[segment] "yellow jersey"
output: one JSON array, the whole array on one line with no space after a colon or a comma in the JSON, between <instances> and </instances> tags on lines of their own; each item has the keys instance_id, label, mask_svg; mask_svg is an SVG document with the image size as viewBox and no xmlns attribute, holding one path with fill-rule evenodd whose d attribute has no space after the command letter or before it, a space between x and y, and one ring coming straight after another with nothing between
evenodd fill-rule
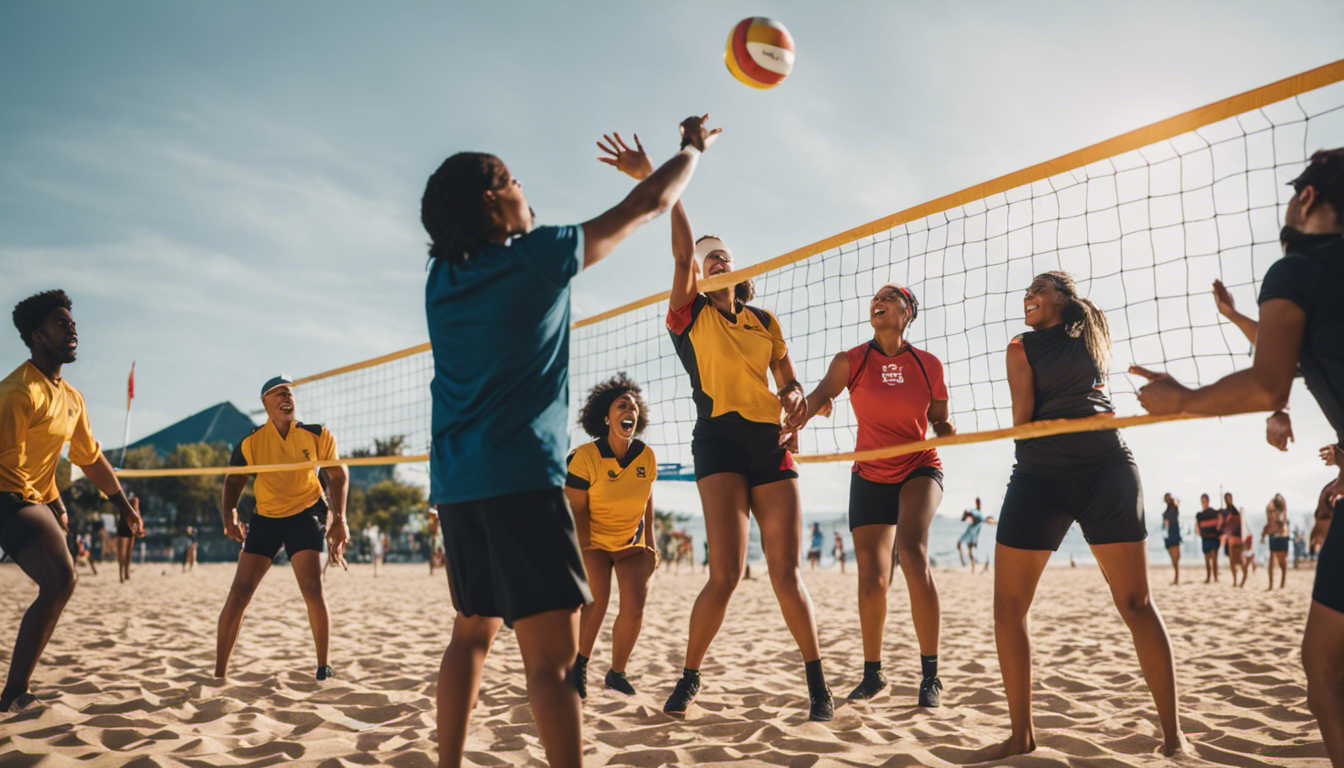
<instances>
[{"instance_id":1,"label":"yellow jersey","mask_svg":"<svg viewBox=\"0 0 1344 768\"><path fill-rule=\"evenodd\" d=\"M762 423L779 423L782 409L778 395L770 388L767 378L769 367L788 353L778 319L767 310L745 304L740 312L731 316L718 309L704 294L698 294L682 308L670 308L666 323L678 356L691 378L692 394L699 419L715 418L734 413L748 421Z\"/></svg>"},{"instance_id":2,"label":"yellow jersey","mask_svg":"<svg viewBox=\"0 0 1344 768\"><path fill-rule=\"evenodd\" d=\"M339 459L334 438L324 426L293 422L283 438L273 421L269 421L255 430L235 447L230 464L236 466L280 464ZM302 511L316 503L323 495L317 472L311 469L277 472L256 473L254 487L258 515L275 518L287 517Z\"/></svg>"},{"instance_id":3,"label":"yellow jersey","mask_svg":"<svg viewBox=\"0 0 1344 768\"><path fill-rule=\"evenodd\" d=\"M28 360L0 382L0 491L18 494L28 501L47 504L59 497L54 475L65 443L70 443L69 459L73 465L82 466L93 464L101 455L101 448L92 433L82 393L64 379L54 382Z\"/></svg>"},{"instance_id":4,"label":"yellow jersey","mask_svg":"<svg viewBox=\"0 0 1344 768\"><path fill-rule=\"evenodd\" d=\"M658 470L653 450L637 439L632 441L623 459L618 459L605 437L578 447L568 457L567 487L587 491L590 523L590 542L585 548L615 551L646 544L648 532L644 530L644 516Z\"/></svg>"}]
</instances>

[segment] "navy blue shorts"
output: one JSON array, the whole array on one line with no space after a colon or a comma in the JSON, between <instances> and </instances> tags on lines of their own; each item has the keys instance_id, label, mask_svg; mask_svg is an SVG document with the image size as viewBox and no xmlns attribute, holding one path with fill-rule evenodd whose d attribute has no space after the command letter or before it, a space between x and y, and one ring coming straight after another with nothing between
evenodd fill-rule
<instances>
[{"instance_id":1,"label":"navy blue shorts","mask_svg":"<svg viewBox=\"0 0 1344 768\"><path fill-rule=\"evenodd\" d=\"M1217 553L1220 545L1220 539L1212 537L1202 537L1201 540L1203 554Z\"/></svg>"}]
</instances>

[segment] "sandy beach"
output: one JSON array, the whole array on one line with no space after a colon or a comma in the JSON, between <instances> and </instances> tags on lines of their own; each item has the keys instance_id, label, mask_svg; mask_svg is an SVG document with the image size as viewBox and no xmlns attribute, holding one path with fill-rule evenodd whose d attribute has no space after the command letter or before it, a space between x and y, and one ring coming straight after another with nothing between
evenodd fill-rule
<instances>
[{"instance_id":1,"label":"sandy beach","mask_svg":"<svg viewBox=\"0 0 1344 768\"><path fill-rule=\"evenodd\" d=\"M434 679L453 617L444 576L421 565L390 565L376 579L368 565L328 576L335 680L315 682L312 644L300 594L287 567L273 568L248 610L228 683L213 681L215 623L232 577L233 565L205 565L190 573L147 563L121 586L111 565L93 577L86 570L36 674L33 688L47 708L0 718L0 764L7 768L34 766L394 766L406 768L436 765L433 717ZM630 698L603 688L615 601L592 663L585 723L589 765L886 766L957 766L970 751L1007 736L1007 717L992 636L992 575L941 568L943 708L924 711L915 706L918 663L903 580L898 575L891 591L884 665L894 685L872 702L854 705L843 699L860 678L862 660L853 571L803 571L818 613L825 666L839 706L833 723L808 723L802 667L760 566L742 583L703 671L706 686L684 722L660 712L680 669L689 609L705 576L660 569L652 587L643 632L627 674L639 692ZM1154 567L1155 596L1175 643L1183 725L1193 749L1178 765L1325 766L1325 753L1307 706L1298 649L1313 572L1290 570L1287 590L1266 593L1263 567L1241 591L1226 584L1169 586L1170 568ZM1158 727L1129 639L1096 568L1048 568L1033 613L1038 752L1000 763L1013 766L1160 766ZM469 761L479 765L543 765L513 635L505 630L495 644L467 746ZM0 660L6 668L18 622L35 589L11 563L0 567Z\"/></svg>"}]
</instances>

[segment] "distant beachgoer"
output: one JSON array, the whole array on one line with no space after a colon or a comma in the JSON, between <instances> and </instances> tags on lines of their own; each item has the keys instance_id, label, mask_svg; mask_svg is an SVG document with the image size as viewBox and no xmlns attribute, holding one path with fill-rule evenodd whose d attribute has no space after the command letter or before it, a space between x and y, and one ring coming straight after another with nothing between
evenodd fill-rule
<instances>
[{"instance_id":1,"label":"distant beachgoer","mask_svg":"<svg viewBox=\"0 0 1344 768\"><path fill-rule=\"evenodd\" d=\"M957 542L957 551L962 565L966 565L966 559L969 558L971 566L971 572L975 573L976 563L976 551L978 547L978 538L984 524L995 525L997 520L992 516L986 516L981 507L981 499L976 496L974 509L965 509L960 521L969 523ZM965 555L963 555L963 546L965 546Z\"/></svg>"},{"instance_id":2,"label":"distant beachgoer","mask_svg":"<svg viewBox=\"0 0 1344 768\"><path fill-rule=\"evenodd\" d=\"M1200 538L1202 551L1206 568L1206 584L1211 581L1218 582L1218 551L1221 540L1222 510L1210 507L1210 496L1205 493L1200 496L1202 508L1195 516L1196 530Z\"/></svg>"},{"instance_id":3,"label":"distant beachgoer","mask_svg":"<svg viewBox=\"0 0 1344 768\"><path fill-rule=\"evenodd\" d=\"M198 542L197 532L194 526L187 526L185 529L185 546L183 556L183 571L193 570L197 562Z\"/></svg>"},{"instance_id":4,"label":"distant beachgoer","mask_svg":"<svg viewBox=\"0 0 1344 768\"><path fill-rule=\"evenodd\" d=\"M807 553L807 559L813 570L819 565L822 554L823 541L824 537L819 524L814 522L811 534L810 544Z\"/></svg>"},{"instance_id":5,"label":"distant beachgoer","mask_svg":"<svg viewBox=\"0 0 1344 768\"><path fill-rule=\"evenodd\" d=\"M1164 545L1168 552L1172 562L1174 578L1172 584L1175 585L1179 584L1179 564L1182 539L1179 518L1179 500L1170 493L1165 493L1164 498L1166 508L1162 517L1162 524L1165 530L1165 536Z\"/></svg>"},{"instance_id":6,"label":"distant beachgoer","mask_svg":"<svg viewBox=\"0 0 1344 768\"><path fill-rule=\"evenodd\" d=\"M1280 589L1284 588L1286 580L1287 561L1290 538L1286 502L1282 494L1276 494L1266 508L1266 524L1262 530L1262 540L1269 542L1269 552L1267 556L1268 590L1273 590L1273 577L1276 564L1280 571Z\"/></svg>"},{"instance_id":7,"label":"distant beachgoer","mask_svg":"<svg viewBox=\"0 0 1344 768\"><path fill-rule=\"evenodd\" d=\"M1221 515L1222 521L1221 530L1225 554L1228 555L1233 586L1240 587L1244 585L1248 572L1248 567L1244 558L1244 540L1242 530L1242 512L1234 505L1232 493L1224 493L1225 506ZM1237 576L1239 569L1243 573L1239 582Z\"/></svg>"}]
</instances>

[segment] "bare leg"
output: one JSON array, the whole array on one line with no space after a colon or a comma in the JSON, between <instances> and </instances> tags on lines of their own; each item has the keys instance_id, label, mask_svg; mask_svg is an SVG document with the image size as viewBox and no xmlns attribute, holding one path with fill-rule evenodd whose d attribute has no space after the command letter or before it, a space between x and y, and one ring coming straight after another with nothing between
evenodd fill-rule
<instances>
[{"instance_id":1,"label":"bare leg","mask_svg":"<svg viewBox=\"0 0 1344 768\"><path fill-rule=\"evenodd\" d=\"M130 577L130 567L132 551L134 544L134 539L129 537L123 537L119 536L114 538L114 548L117 556L119 572L119 583L127 581Z\"/></svg>"},{"instance_id":2,"label":"bare leg","mask_svg":"<svg viewBox=\"0 0 1344 768\"><path fill-rule=\"evenodd\" d=\"M1287 553L1285 552L1274 553L1279 563L1280 571L1280 589L1284 588L1286 581L1287 559Z\"/></svg>"},{"instance_id":3,"label":"bare leg","mask_svg":"<svg viewBox=\"0 0 1344 768\"><path fill-rule=\"evenodd\" d=\"M642 627L642 621L650 580L657 564L653 552L645 551L638 554L625 557L615 563L614 568L620 591L618 612L613 628L611 669L617 672L624 672Z\"/></svg>"},{"instance_id":4,"label":"bare leg","mask_svg":"<svg viewBox=\"0 0 1344 768\"><path fill-rule=\"evenodd\" d=\"M1174 545L1167 548L1173 566L1174 578L1172 584L1175 585L1179 584L1179 571L1180 549L1180 545Z\"/></svg>"},{"instance_id":5,"label":"bare leg","mask_svg":"<svg viewBox=\"0 0 1344 768\"><path fill-rule=\"evenodd\" d=\"M685 662L686 668L699 669L710 644L721 626L729 600L741 578L747 550L749 529L748 511L749 503L748 488L745 478L734 473L717 473L697 481L705 520L707 541L709 546L709 578L699 594L692 609Z\"/></svg>"},{"instance_id":6,"label":"bare leg","mask_svg":"<svg viewBox=\"0 0 1344 768\"><path fill-rule=\"evenodd\" d=\"M930 524L942 498L942 488L932 478L918 477L907 481L900 492L900 515L896 529L896 544L911 603L911 611L921 655L938 655L940 623L940 606L935 582L928 565L927 542Z\"/></svg>"},{"instance_id":7,"label":"bare leg","mask_svg":"<svg viewBox=\"0 0 1344 768\"><path fill-rule=\"evenodd\" d=\"M531 710L551 768L576 768L582 765L582 720L580 698L570 679L570 672L577 655L578 627L578 609L554 610L517 620L514 628L524 664Z\"/></svg>"},{"instance_id":8,"label":"bare leg","mask_svg":"<svg viewBox=\"0 0 1344 768\"><path fill-rule=\"evenodd\" d=\"M802 537L801 506L797 480L789 479L754 487L750 490L751 504L761 531L761 540L773 589L781 608L786 625L799 648L804 662L820 659L820 649L812 603L806 587L801 578L798 556Z\"/></svg>"},{"instance_id":9,"label":"bare leg","mask_svg":"<svg viewBox=\"0 0 1344 768\"><path fill-rule=\"evenodd\" d=\"M599 550L583 550L582 556L593 601L583 606L580 611L580 629L578 653L586 657L592 656L594 646L604 620L609 603L612 568L612 558L610 553Z\"/></svg>"},{"instance_id":10,"label":"bare leg","mask_svg":"<svg viewBox=\"0 0 1344 768\"><path fill-rule=\"evenodd\" d=\"M260 555L243 552L240 556L234 579L218 622L217 653L215 676L221 678L226 677L229 660L240 630L245 610L262 579L271 566L272 560Z\"/></svg>"},{"instance_id":11,"label":"bare leg","mask_svg":"<svg viewBox=\"0 0 1344 768\"><path fill-rule=\"evenodd\" d=\"M455 617L450 642L444 654L438 676L436 702L440 768L456 768L461 765L470 715L476 703L481 683L483 664L503 620L497 618L476 616L468 617L458 612Z\"/></svg>"},{"instance_id":12,"label":"bare leg","mask_svg":"<svg viewBox=\"0 0 1344 768\"><path fill-rule=\"evenodd\" d=\"M1309 611L1302 644L1303 664L1307 679L1309 709L1315 717L1332 764L1338 768L1344 765L1344 614L1313 600Z\"/></svg>"},{"instance_id":13,"label":"bare leg","mask_svg":"<svg viewBox=\"0 0 1344 768\"><path fill-rule=\"evenodd\" d=\"M975 553L977 548L977 544L968 544L967 547L968 554L971 564L971 572L974 573L976 566L976 558Z\"/></svg>"},{"instance_id":14,"label":"bare leg","mask_svg":"<svg viewBox=\"0 0 1344 768\"><path fill-rule=\"evenodd\" d=\"M887 609L887 597L892 569L892 553L896 535L896 525L864 525L853 529L852 534L858 570L858 599L864 660L868 662L880 662L882 658L882 642Z\"/></svg>"},{"instance_id":15,"label":"bare leg","mask_svg":"<svg viewBox=\"0 0 1344 768\"><path fill-rule=\"evenodd\" d=\"M959 558L960 565L964 567L966 564L966 559L963 550L963 541L958 540L956 544ZM972 569L974 568L974 564L972 564Z\"/></svg>"},{"instance_id":16,"label":"bare leg","mask_svg":"<svg viewBox=\"0 0 1344 768\"><path fill-rule=\"evenodd\" d=\"M994 613L996 645L1009 709L1011 736L1003 742L987 747L969 758L968 763L996 760L1033 751L1036 747L1031 711L1031 693L1032 677L1030 639L1028 632L1028 614L1041 575L1051 555L1050 550L1023 550L996 544L994 591Z\"/></svg>"},{"instance_id":17,"label":"bare leg","mask_svg":"<svg viewBox=\"0 0 1344 768\"><path fill-rule=\"evenodd\" d=\"M291 566L306 604L308 616L315 644L317 663L319 667L328 666L329 630L329 618L323 590L322 571L322 552L315 550L303 550L295 553L291 561Z\"/></svg>"},{"instance_id":18,"label":"bare leg","mask_svg":"<svg viewBox=\"0 0 1344 768\"><path fill-rule=\"evenodd\" d=\"M12 539L27 538L26 544L10 554L26 575L38 585L39 593L24 614L19 627L5 687L0 694L0 712L8 709L15 699L28 691L34 670L77 584L77 575L62 532L51 511L44 505L33 504L19 509L6 528Z\"/></svg>"},{"instance_id":19,"label":"bare leg","mask_svg":"<svg viewBox=\"0 0 1344 768\"><path fill-rule=\"evenodd\" d=\"M1177 717L1177 697L1174 669L1174 660L1169 637L1157 607L1152 601L1147 578L1147 555L1144 541L1091 546L1091 549L1109 584L1114 601L1133 638L1140 666L1155 703L1164 735L1163 755L1170 756L1184 747Z\"/></svg>"}]
</instances>

